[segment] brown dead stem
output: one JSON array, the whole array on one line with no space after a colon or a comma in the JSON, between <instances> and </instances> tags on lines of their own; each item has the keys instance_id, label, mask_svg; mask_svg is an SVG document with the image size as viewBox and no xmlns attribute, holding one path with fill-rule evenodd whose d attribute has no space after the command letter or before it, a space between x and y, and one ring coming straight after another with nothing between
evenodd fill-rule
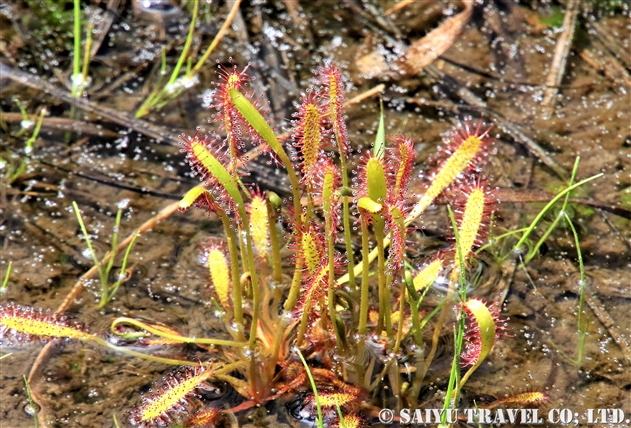
<instances>
[{"instance_id":1,"label":"brown dead stem","mask_svg":"<svg viewBox=\"0 0 631 428\"><path fill-rule=\"evenodd\" d=\"M569 0L566 7L566 11L563 23L563 30L558 39L556 44L555 51L550 70L545 83L547 87L544 94L544 98L542 102L542 113L545 118L549 118L553 113L555 105L555 99L566 68L567 60L575 30L575 25L579 10L580 0Z\"/></svg>"},{"instance_id":2,"label":"brown dead stem","mask_svg":"<svg viewBox=\"0 0 631 428\"><path fill-rule=\"evenodd\" d=\"M379 53L375 51L358 59L356 65L359 71L368 78L374 78L386 75L394 79L399 79L406 76L418 74L453 45L464 29L471 17L473 9L473 0L464 0L465 8L462 12L446 21L423 37L409 46L404 54L392 65L387 64L385 58Z\"/></svg>"}]
</instances>

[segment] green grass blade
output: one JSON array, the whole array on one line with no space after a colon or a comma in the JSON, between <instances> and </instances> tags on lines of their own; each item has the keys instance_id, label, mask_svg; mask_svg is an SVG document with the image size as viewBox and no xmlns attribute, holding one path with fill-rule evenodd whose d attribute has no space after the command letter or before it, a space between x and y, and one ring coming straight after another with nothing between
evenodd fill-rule
<instances>
[{"instance_id":1,"label":"green grass blade","mask_svg":"<svg viewBox=\"0 0 631 428\"><path fill-rule=\"evenodd\" d=\"M81 3L80 0L74 0L73 4L74 12L74 24L73 65L73 73L71 77L72 85L72 95L76 98L79 94L81 86L76 84L81 72L81 57L80 53L81 49L81 11L80 7Z\"/></svg>"},{"instance_id":2,"label":"green grass blade","mask_svg":"<svg viewBox=\"0 0 631 428\"><path fill-rule=\"evenodd\" d=\"M25 153L31 155L33 148L33 144L39 135L43 121L44 117L47 113L47 108L42 108L38 117L38 122L37 120L36 126L30 138L26 141L25 146Z\"/></svg>"},{"instance_id":3,"label":"green grass blade","mask_svg":"<svg viewBox=\"0 0 631 428\"><path fill-rule=\"evenodd\" d=\"M565 213L569 202L570 192L568 192L565 196L564 202L560 213L555 219L553 223L546 231L534 247L533 249L528 252L525 263L528 263L538 252L540 247L545 241L556 227L558 223L562 217L562 213ZM580 160L580 157L577 157L574 165L571 177L569 183L570 186L574 184Z\"/></svg>"},{"instance_id":4,"label":"green grass blade","mask_svg":"<svg viewBox=\"0 0 631 428\"><path fill-rule=\"evenodd\" d=\"M0 291L2 291L6 290L10 276L10 274L12 267L13 262L11 261L10 261L7 267L7 271L5 275L4 279L0 288Z\"/></svg>"},{"instance_id":5,"label":"green grass blade","mask_svg":"<svg viewBox=\"0 0 631 428\"><path fill-rule=\"evenodd\" d=\"M128 246L124 255L120 271L119 276L116 282L110 289L108 293L107 300L103 306L109 302L114 296L122 283L124 276L123 276L126 270L128 259L132 248L136 240L140 236L139 232L136 232L133 237Z\"/></svg>"},{"instance_id":6,"label":"green grass blade","mask_svg":"<svg viewBox=\"0 0 631 428\"><path fill-rule=\"evenodd\" d=\"M122 213L122 209L119 208L116 217L111 241L111 245L110 256L108 263L105 270L109 279L109 274L113 266L115 257L116 255L116 251L119 233L119 229L121 220Z\"/></svg>"},{"instance_id":7,"label":"green grass blade","mask_svg":"<svg viewBox=\"0 0 631 428\"><path fill-rule=\"evenodd\" d=\"M96 253L93 247L78 207L74 200L72 203L73 210L74 210L85 240L92 257L93 261L99 272L102 288L102 293L107 293L107 276L105 271L102 265L98 260Z\"/></svg>"},{"instance_id":8,"label":"green grass blade","mask_svg":"<svg viewBox=\"0 0 631 428\"><path fill-rule=\"evenodd\" d=\"M584 264L578 234L569 216L564 211L564 216L572 231L575 243L579 263L580 283L578 317L577 324L578 322L578 332L577 355L576 362L578 366L582 363L585 340L587 333L587 324L583 316L585 289L586 282Z\"/></svg>"},{"instance_id":9,"label":"green grass blade","mask_svg":"<svg viewBox=\"0 0 631 428\"><path fill-rule=\"evenodd\" d=\"M313 377L309 367L307 363L299 349L296 349L296 353L297 352L306 371L314 394L314 398L316 402L318 416L317 421L317 426L320 428L324 428L322 411L315 381Z\"/></svg>"},{"instance_id":10,"label":"green grass blade","mask_svg":"<svg viewBox=\"0 0 631 428\"><path fill-rule=\"evenodd\" d=\"M39 407L37 403L34 400L32 395L30 386L28 380L26 376L23 376L26 391L29 403L29 405L34 413L33 416L34 424L35 428L39 428L40 424L39 425L39 420L36 409Z\"/></svg>"},{"instance_id":11,"label":"green grass blade","mask_svg":"<svg viewBox=\"0 0 631 428\"><path fill-rule=\"evenodd\" d=\"M385 124L384 115L383 102L384 101L380 100L380 116L379 123L374 145L374 156L380 159L383 159L385 155Z\"/></svg>"},{"instance_id":12,"label":"green grass blade","mask_svg":"<svg viewBox=\"0 0 631 428\"><path fill-rule=\"evenodd\" d=\"M515 246L516 249L520 249L530 234L536 227L538 223L552 206L561 198L573 190L587 183L603 176L605 174L601 173L583 180L580 182L568 187L561 192L557 195L544 207L531 224L519 241Z\"/></svg>"}]
</instances>

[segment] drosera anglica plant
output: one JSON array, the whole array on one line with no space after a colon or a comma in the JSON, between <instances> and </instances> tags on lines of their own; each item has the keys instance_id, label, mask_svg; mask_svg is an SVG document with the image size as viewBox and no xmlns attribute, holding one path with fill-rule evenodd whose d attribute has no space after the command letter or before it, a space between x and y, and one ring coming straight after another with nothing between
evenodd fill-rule
<instances>
[{"instance_id":1,"label":"drosera anglica plant","mask_svg":"<svg viewBox=\"0 0 631 428\"><path fill-rule=\"evenodd\" d=\"M201 391L220 381L238 393L244 401L222 412L240 412L273 400L299 396L298 416L332 426L359 426L373 415L375 408L417 407L427 372L434 361L440 336L455 331L450 376L444 388L444 409L458 408L463 385L470 379L492 351L505 322L499 319L499 304L485 303L469 295L476 285L470 266L487 224L493 194L480 177L490 142L490 128L482 123L467 121L457 128L432 173L426 176L426 192L419 198L408 195L415 156L413 139L402 135L386 139L383 116L374 151L359 158L360 167L349 172L351 149L343 118L343 79L334 64L327 64L316 72L316 86L303 96L290 141L281 142L265 118L265 106L257 106L257 96L249 92L246 69L220 67L214 121L220 123L225 136L195 134L183 137L182 147L190 164L207 186L190 190L179 203L182 210L197 207L222 220L225 242L218 244L216 237L206 251L212 293L226 325L225 337L188 337L170 327L121 316L112 322L110 335L142 345L168 343L170 347L187 344L204 356L187 359L164 358L114 345L94 334L60 330L55 319L42 318L35 324L20 320L32 310L10 311L0 320L7 334L38 337L60 336L101 345L135 356L179 367L145 396L138 407L130 410L126 420L136 426L161 426L185 419L193 427L220 416L215 404L204 399ZM455 239L454 245L428 257L417 270L409 262L407 250L411 226L447 188L466 197L448 209ZM290 197L283 199L272 193L248 189L240 179L236 165L245 149L254 144L286 169L292 186ZM443 300L426 311L424 298L435 282L440 280ZM294 252L293 269L286 273L281 270L281 246ZM361 240L361 260L354 266L351 238L358 229ZM295 159L290 158L285 144L294 145ZM344 238L346 254L341 253L337 244ZM347 177L358 175L351 185ZM535 223L522 237L533 231Z\"/></svg>"}]
</instances>

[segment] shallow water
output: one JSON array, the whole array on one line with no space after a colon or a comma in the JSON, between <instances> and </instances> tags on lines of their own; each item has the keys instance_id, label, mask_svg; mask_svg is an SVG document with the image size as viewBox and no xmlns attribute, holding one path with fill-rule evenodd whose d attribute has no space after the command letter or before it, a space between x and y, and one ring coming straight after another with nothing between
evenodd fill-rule
<instances>
[{"instance_id":1,"label":"shallow water","mask_svg":"<svg viewBox=\"0 0 631 428\"><path fill-rule=\"evenodd\" d=\"M586 17L593 17L628 55L630 34L628 10L600 11L581 16L552 119L543 119L540 102L559 30L547 25L560 11L551 6L509 6L491 1L487 7L476 9L469 26L434 65L488 104L485 109L467 107L449 85L423 74L385 83L384 103L388 133L405 132L417 142L419 173L454 122L473 115L494 123L495 148L489 166L491 184L512 192L499 205L495 233L527 226L543 205L541 195L558 193L566 183L508 131L502 118L518 126L569 176L577 156L581 157L576 181L603 172L603 176L580 188L575 197L631 211L631 143L628 57L616 59ZM51 118L72 118L67 104L2 77L0 104L7 124L0 130L3 158L15 165L25 159L27 170L2 188L2 278L10 261L14 264L2 300L45 308L57 308L92 264L70 203L76 200L100 256L108 251L118 204L124 205L120 240L199 183L189 172L178 147L147 137L95 114L76 110L70 124L81 132L55 129L58 124L46 122L29 158L24 158L24 142L33 130L20 134L19 120L10 119L7 113L19 113L14 97L21 99L30 115L47 106ZM620 409L631 419L631 318L631 229L628 217L583 204L571 204L571 214L579 235L588 280L584 312L589 324L582 366L570 362L577 354L578 263L571 229L558 228L524 270L511 256L501 264L493 257L510 251L498 245L484 255L484 285L472 293L487 300L503 299L512 337L503 337L463 390L465 406L527 390L545 391L551 400L542 409L568 408L582 415L588 409ZM215 127L207 122L211 112L201 107L204 93L214 78L214 60L232 57L239 66L252 61L253 87L264 87L279 131L292 118L292 102L305 87L311 70L327 57L339 63L354 84L347 99L382 82L361 78L353 61L384 41L388 32L380 26L380 14L361 13L324 2L325 7L301 3L309 31L300 28L283 2L260 2L241 8L249 31L229 33L203 70L199 85L145 119L163 127L172 135ZM93 332L107 331L113 319L122 315L165 324L186 335L228 338L212 307L200 303L208 300L207 271L201 260L204 245L222 229L220 221L196 210L168 216L139 237L130 256L131 275L105 310L97 310L98 276L86 282L67 312L80 318ZM168 368L92 346L70 342L54 345L29 385L42 402L41 419L51 426L112 426L113 415L125 426L125 412L140 402L140 397ZM121 10L90 67L89 100L132 116L159 74L161 45L182 44L188 28L188 11L166 18L163 24L126 6ZM9 11L0 17L4 62L47 79L62 89L63 73L70 69L67 34L39 36L27 27L13 25ZM2 346L1 374L0 427L33 426L22 376L28 375L43 345L35 343L19 347ZM422 36L461 8L459 4L430 5L419 1L391 18L409 42ZM410 250L418 257L443 244L450 232L443 204L425 213ZM420 394L425 408L440 408L451 361L452 339L447 335ZM348 126L354 146L367 146L373 141L379 113L378 99L371 98L347 110ZM295 425L291 400L239 415L242 426ZM250 168L251 177L266 177L264 186L286 195L288 186L266 162ZM210 9L199 30L205 47L223 21L226 11ZM157 349L159 355L183 354L195 360L195 350ZM238 395L226 387L222 403L239 404ZM51 37L52 50L37 45L35 37ZM176 52L168 50L170 64L176 63ZM11 12L28 13L13 5ZM418 181L414 193L424 190Z\"/></svg>"}]
</instances>

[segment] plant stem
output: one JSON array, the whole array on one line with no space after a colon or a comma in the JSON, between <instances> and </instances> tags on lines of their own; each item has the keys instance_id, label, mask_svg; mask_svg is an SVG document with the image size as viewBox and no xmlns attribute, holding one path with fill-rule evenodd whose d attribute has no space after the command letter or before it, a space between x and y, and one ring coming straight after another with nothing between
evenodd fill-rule
<instances>
[{"instance_id":1,"label":"plant stem","mask_svg":"<svg viewBox=\"0 0 631 428\"><path fill-rule=\"evenodd\" d=\"M0 287L0 291L2 291L6 290L9 280L13 262L11 261L9 261L5 275L4 279L1 286Z\"/></svg>"},{"instance_id":2,"label":"plant stem","mask_svg":"<svg viewBox=\"0 0 631 428\"><path fill-rule=\"evenodd\" d=\"M246 236L247 256L249 260L249 265L254 268L250 271L250 276L252 281L253 299L253 303L252 324L250 329L249 346L250 351L254 352L256 347L256 339L260 309L260 286L257 273L255 268L251 237L249 225L246 220L244 220L246 232Z\"/></svg>"},{"instance_id":3,"label":"plant stem","mask_svg":"<svg viewBox=\"0 0 631 428\"><path fill-rule=\"evenodd\" d=\"M191 19L191 22L185 43L184 47L173 71L170 79L165 87L165 89L174 84L177 79L178 79L180 70L187 56L191 46L199 9L199 1L195 1Z\"/></svg>"},{"instance_id":4,"label":"plant stem","mask_svg":"<svg viewBox=\"0 0 631 428\"><path fill-rule=\"evenodd\" d=\"M515 246L516 249L520 249L530 234L536 227L538 223L552 206L561 198L573 190L583 185L604 175L605 174L601 173L588 178L568 187L554 197L540 212L531 224L519 241Z\"/></svg>"},{"instance_id":5,"label":"plant stem","mask_svg":"<svg viewBox=\"0 0 631 428\"><path fill-rule=\"evenodd\" d=\"M564 202L560 212L553 222L540 239L535 246L529 253L526 258L525 262L526 264L537 254L540 247L546 240L562 218L562 214L566 212L568 203L569 202L570 192L568 192L565 196ZM570 178L569 185L573 185L578 170L578 166L580 161L580 157L577 157L573 169L572 174Z\"/></svg>"},{"instance_id":6,"label":"plant stem","mask_svg":"<svg viewBox=\"0 0 631 428\"><path fill-rule=\"evenodd\" d=\"M89 66L90 62L90 53L93 41L93 37L92 34L93 28L91 24L89 24L86 33L86 41L85 45L84 50L83 64L81 74L81 85L78 96L81 96L87 84Z\"/></svg>"},{"instance_id":7,"label":"plant stem","mask_svg":"<svg viewBox=\"0 0 631 428\"><path fill-rule=\"evenodd\" d=\"M73 72L71 77L72 85L72 97L78 97L81 86L77 85L77 80L81 74L81 57L80 53L81 47L81 15L80 0L74 0L73 4L74 20L74 36L73 59Z\"/></svg>"},{"instance_id":8,"label":"plant stem","mask_svg":"<svg viewBox=\"0 0 631 428\"><path fill-rule=\"evenodd\" d=\"M33 145L39 135L43 121L44 117L47 113L47 108L42 108L39 115L34 131L30 138L26 141L25 146L25 150L24 148L26 154L31 154L33 150Z\"/></svg>"},{"instance_id":9,"label":"plant stem","mask_svg":"<svg viewBox=\"0 0 631 428\"><path fill-rule=\"evenodd\" d=\"M383 329L386 316L389 316L389 293L386 294L385 256L384 254L385 248L383 239L384 235L384 225L382 219L375 219L374 224L374 230L377 243L378 265L377 264L378 282L379 308L379 314L378 323L376 329L376 334L380 335Z\"/></svg>"},{"instance_id":10,"label":"plant stem","mask_svg":"<svg viewBox=\"0 0 631 428\"><path fill-rule=\"evenodd\" d=\"M123 279L123 276L126 271L127 262L132 248L138 236L140 236L139 232L136 232L130 242L125 252L119 275L119 277L112 287L109 289L107 301L102 305L104 306L99 305L99 309L103 307L113 298L121 284ZM116 247L113 247L114 254ZM110 258L113 259L114 255Z\"/></svg>"},{"instance_id":11,"label":"plant stem","mask_svg":"<svg viewBox=\"0 0 631 428\"><path fill-rule=\"evenodd\" d=\"M187 77L191 77L200 71L206 61L215 48L221 40L225 34L233 20L235 16L238 11L241 0L234 0L232 7L222 26L211 43L208 48L200 59L192 69L187 73ZM199 3L198 1L195 3Z\"/></svg>"},{"instance_id":12,"label":"plant stem","mask_svg":"<svg viewBox=\"0 0 631 428\"><path fill-rule=\"evenodd\" d=\"M38 406L33 398L33 397L29 383L28 379L24 374L23 377L28 400L32 410L37 411ZM34 424L35 428L39 428L40 426L40 422L38 417L34 417Z\"/></svg>"},{"instance_id":13,"label":"plant stem","mask_svg":"<svg viewBox=\"0 0 631 428\"><path fill-rule=\"evenodd\" d=\"M143 330L145 330L156 336L168 339L181 343L190 343L208 345L227 346L240 348L246 346L247 342L234 341L210 338L200 338L181 336L176 334L172 334L160 329L155 328L150 325L134 319L126 317L119 317L113 321L110 327L112 331L115 331L115 327L121 324L129 324Z\"/></svg>"},{"instance_id":14,"label":"plant stem","mask_svg":"<svg viewBox=\"0 0 631 428\"><path fill-rule=\"evenodd\" d=\"M452 364L448 386L445 396L445 401L443 407L444 411L452 408L457 408L458 404L460 390L464 381L465 381L473 370L469 370L461 382L460 377L460 356L464 339L464 330L466 321L464 311L461 310L459 314L458 332L454 332L455 337L454 356ZM443 418L442 422L445 423L446 414L443 414Z\"/></svg>"},{"instance_id":15,"label":"plant stem","mask_svg":"<svg viewBox=\"0 0 631 428\"><path fill-rule=\"evenodd\" d=\"M341 351L344 343L340 335L336 320L337 314L335 306L335 287L334 254L334 236L331 230L327 230L326 233L328 237L328 253L329 263L328 296L328 309L329 315L336 338L337 343L338 353ZM331 221L329 217L326 221L330 226Z\"/></svg>"},{"instance_id":16,"label":"plant stem","mask_svg":"<svg viewBox=\"0 0 631 428\"><path fill-rule=\"evenodd\" d=\"M358 332L361 337L365 337L367 328L368 308L369 286L369 263L362 263L362 270L361 295L360 307L359 324ZM367 220L367 213L362 210L361 212L362 242L362 260L367 260L369 251L368 248L369 244Z\"/></svg>"},{"instance_id":17,"label":"plant stem","mask_svg":"<svg viewBox=\"0 0 631 428\"><path fill-rule=\"evenodd\" d=\"M280 246L280 238L277 225L278 223L278 212L281 202L279 197L275 194L268 193L267 200L267 204L268 224L271 249L271 261L273 274L273 278L275 285L275 290L280 291L280 287L282 280L282 272ZM272 200L277 201L278 202L273 202Z\"/></svg>"},{"instance_id":18,"label":"plant stem","mask_svg":"<svg viewBox=\"0 0 631 428\"><path fill-rule=\"evenodd\" d=\"M104 307L110 300L109 295L109 273L112 269L116 254L116 250L119 232L120 225L122 214L122 209L119 208L115 220L114 229L112 235L111 249L109 254L111 255L105 268L107 279L106 281L107 285L107 292L101 295L101 299L99 305L99 309Z\"/></svg>"},{"instance_id":19,"label":"plant stem","mask_svg":"<svg viewBox=\"0 0 631 428\"><path fill-rule=\"evenodd\" d=\"M354 273L355 265L353 250L350 217L349 201L348 196L344 195L342 200L343 206L343 223L346 252L348 263L348 273L350 290L352 291L356 290L355 271ZM346 157L338 133L340 132L336 132L337 145L338 145L340 154L341 172L343 188L348 189L349 188Z\"/></svg>"},{"instance_id":20,"label":"plant stem","mask_svg":"<svg viewBox=\"0 0 631 428\"><path fill-rule=\"evenodd\" d=\"M189 52L192 42L199 9L199 1L195 1L191 19L191 21L185 44L176 64L166 85L160 90L151 94L142 104L136 112L135 117L139 118L149 113L150 110L156 106L169 92L173 90L173 86L178 78L182 66Z\"/></svg>"},{"instance_id":21,"label":"plant stem","mask_svg":"<svg viewBox=\"0 0 631 428\"><path fill-rule=\"evenodd\" d=\"M186 360L173 359L169 358L159 357L139 352L126 348L117 346L112 344L106 340L96 336L94 336L88 340L90 341L118 352L140 358L144 360L176 366L198 366L199 363Z\"/></svg>"},{"instance_id":22,"label":"plant stem","mask_svg":"<svg viewBox=\"0 0 631 428\"><path fill-rule=\"evenodd\" d=\"M422 375L421 379L425 377L426 372L433 360L436 353L441 333L447 317L448 311L449 303L453 301L455 292L455 280L457 279L457 275L452 274L450 278L450 283L447 291L447 295L440 306L440 312L434 331L432 338L432 346L428 355L425 361L424 370L421 371ZM459 271L458 267L453 269ZM462 287L466 289L463 283ZM457 231L456 227L453 231Z\"/></svg>"},{"instance_id":23,"label":"plant stem","mask_svg":"<svg viewBox=\"0 0 631 428\"><path fill-rule=\"evenodd\" d=\"M228 243L230 262L231 266L233 307L235 322L238 327L237 337L239 341L243 341L245 328L243 316L242 290L240 278L237 240L234 229L232 224L223 210L218 210L219 215L222 222Z\"/></svg>"},{"instance_id":24,"label":"plant stem","mask_svg":"<svg viewBox=\"0 0 631 428\"><path fill-rule=\"evenodd\" d=\"M92 246L90 238L84 223L78 207L75 201L73 201L72 204L74 210L85 240L91 255L94 263L98 270L101 284L101 303L106 298L108 291L108 282L107 273L104 268L101 262L98 261L96 254ZM111 255L114 257L114 254Z\"/></svg>"},{"instance_id":25,"label":"plant stem","mask_svg":"<svg viewBox=\"0 0 631 428\"><path fill-rule=\"evenodd\" d=\"M576 362L580 367L583 357L584 345L587 332L587 326L583 319L583 314L585 290L586 281L584 268L584 264L578 234L569 216L564 211L564 216L572 231L575 242L579 264L580 280L579 305L578 310L578 329L577 358Z\"/></svg>"},{"instance_id":26,"label":"plant stem","mask_svg":"<svg viewBox=\"0 0 631 428\"><path fill-rule=\"evenodd\" d=\"M432 347L433 350L427 358L424 358L424 351L423 347L419 347L419 351L417 353L417 367L415 376L409 397L418 397L423 381L428 370L436 350ZM420 322L420 330L422 331L426 324L439 312L441 313L447 299L445 299L434 308L435 309ZM434 334L436 335L436 330Z\"/></svg>"},{"instance_id":27,"label":"plant stem","mask_svg":"<svg viewBox=\"0 0 631 428\"><path fill-rule=\"evenodd\" d=\"M333 220L336 196L334 187L335 183L333 172L329 171L324 176L322 191L323 204L322 202L323 213L325 220L325 234L328 253L328 311L334 333L335 333L338 353L340 353L344 345L336 320L337 314L335 303L335 243L335 230L333 230Z\"/></svg>"},{"instance_id":28,"label":"plant stem","mask_svg":"<svg viewBox=\"0 0 631 428\"><path fill-rule=\"evenodd\" d=\"M407 289L404 285L401 287L401 291L399 303L399 312L397 333L395 347L394 345L393 352L398 353L400 348L401 342L403 338L404 322L406 295L406 289Z\"/></svg>"},{"instance_id":29,"label":"plant stem","mask_svg":"<svg viewBox=\"0 0 631 428\"><path fill-rule=\"evenodd\" d=\"M306 330L308 325L309 314L311 307L311 301L307 300L305 303L302 315L298 333L297 334L296 346L299 347L301 346L306 334Z\"/></svg>"},{"instance_id":30,"label":"plant stem","mask_svg":"<svg viewBox=\"0 0 631 428\"><path fill-rule=\"evenodd\" d=\"M307 374L314 394L314 398L316 403L318 417L317 420L317 426L320 428L324 428L323 421L323 416L317 389L316 384L309 367L306 361L299 349L296 350L305 369Z\"/></svg>"}]
</instances>

